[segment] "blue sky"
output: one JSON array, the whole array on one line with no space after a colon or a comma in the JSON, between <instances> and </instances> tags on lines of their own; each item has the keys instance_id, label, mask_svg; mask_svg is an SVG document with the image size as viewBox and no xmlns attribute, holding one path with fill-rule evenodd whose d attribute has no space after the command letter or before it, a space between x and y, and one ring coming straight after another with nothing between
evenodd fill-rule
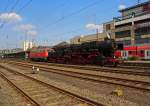
<instances>
[{"instance_id":1,"label":"blue sky","mask_svg":"<svg viewBox=\"0 0 150 106\"><path fill-rule=\"evenodd\" d=\"M0 7L0 25L3 24L5 25L1 28L0 26L0 49L21 47L23 42L25 38L25 34L28 35L28 39L32 37L38 45L53 45L58 43L62 41L66 41L76 36L91 34L96 32L94 30L90 30L85 27L88 24L100 24L111 20L113 17L120 16L119 10L119 6L122 5L128 7L136 4L138 0L1 0ZM146 0L141 0L141 2L148 1ZM9 16L7 16L8 14L9 12ZM29 4L26 6L24 5Z\"/></svg>"}]
</instances>

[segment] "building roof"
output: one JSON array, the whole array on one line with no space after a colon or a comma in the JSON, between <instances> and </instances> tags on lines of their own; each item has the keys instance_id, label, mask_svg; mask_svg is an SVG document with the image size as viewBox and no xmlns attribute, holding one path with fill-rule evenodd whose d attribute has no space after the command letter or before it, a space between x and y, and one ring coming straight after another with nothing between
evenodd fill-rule
<instances>
[{"instance_id":1,"label":"building roof","mask_svg":"<svg viewBox=\"0 0 150 106\"><path fill-rule=\"evenodd\" d=\"M149 1L138 4L124 9L120 10L119 11L119 12L123 12L128 10L136 8L147 4L150 4L150 0Z\"/></svg>"}]
</instances>

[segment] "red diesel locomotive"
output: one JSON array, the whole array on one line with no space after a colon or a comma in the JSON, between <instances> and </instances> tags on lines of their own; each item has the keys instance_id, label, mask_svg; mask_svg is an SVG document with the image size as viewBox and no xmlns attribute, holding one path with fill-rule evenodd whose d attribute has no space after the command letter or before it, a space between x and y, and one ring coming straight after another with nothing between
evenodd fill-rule
<instances>
[{"instance_id":1,"label":"red diesel locomotive","mask_svg":"<svg viewBox=\"0 0 150 106\"><path fill-rule=\"evenodd\" d=\"M47 61L48 56L48 52L53 50L54 49L46 48L42 48L38 47L40 48L32 48L34 49L30 50L29 55L29 59L37 61Z\"/></svg>"}]
</instances>

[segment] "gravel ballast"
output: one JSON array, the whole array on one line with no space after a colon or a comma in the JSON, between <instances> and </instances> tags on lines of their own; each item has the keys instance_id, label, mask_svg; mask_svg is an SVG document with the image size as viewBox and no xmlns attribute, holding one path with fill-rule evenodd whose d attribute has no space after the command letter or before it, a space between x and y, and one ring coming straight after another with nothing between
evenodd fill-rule
<instances>
[{"instance_id":1,"label":"gravel ballast","mask_svg":"<svg viewBox=\"0 0 150 106\"><path fill-rule=\"evenodd\" d=\"M27 74L33 77L41 80L53 85L57 87L62 88L64 89L80 95L94 100L107 105L110 106L139 106L139 105L133 102L126 100L122 98L120 98L116 96L112 95L108 95L100 93L97 93L92 91L87 88L82 89L78 87L74 86L70 84L64 83L62 80L61 82L59 81L53 80L43 76L36 74ZM23 70L20 70L16 68L9 66L5 64L2 65L8 67L17 71L23 72ZM24 70L24 72L28 73L27 72L27 71Z\"/></svg>"}]
</instances>

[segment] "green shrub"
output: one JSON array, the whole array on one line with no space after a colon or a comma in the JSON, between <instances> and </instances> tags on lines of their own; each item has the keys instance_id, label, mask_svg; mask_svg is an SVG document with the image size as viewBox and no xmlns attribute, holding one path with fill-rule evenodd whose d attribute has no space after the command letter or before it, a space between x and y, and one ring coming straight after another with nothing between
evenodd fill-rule
<instances>
[{"instance_id":1,"label":"green shrub","mask_svg":"<svg viewBox=\"0 0 150 106\"><path fill-rule=\"evenodd\" d=\"M128 60L132 61L137 60L138 60L140 59L136 56L130 56L132 57L128 57Z\"/></svg>"}]
</instances>

